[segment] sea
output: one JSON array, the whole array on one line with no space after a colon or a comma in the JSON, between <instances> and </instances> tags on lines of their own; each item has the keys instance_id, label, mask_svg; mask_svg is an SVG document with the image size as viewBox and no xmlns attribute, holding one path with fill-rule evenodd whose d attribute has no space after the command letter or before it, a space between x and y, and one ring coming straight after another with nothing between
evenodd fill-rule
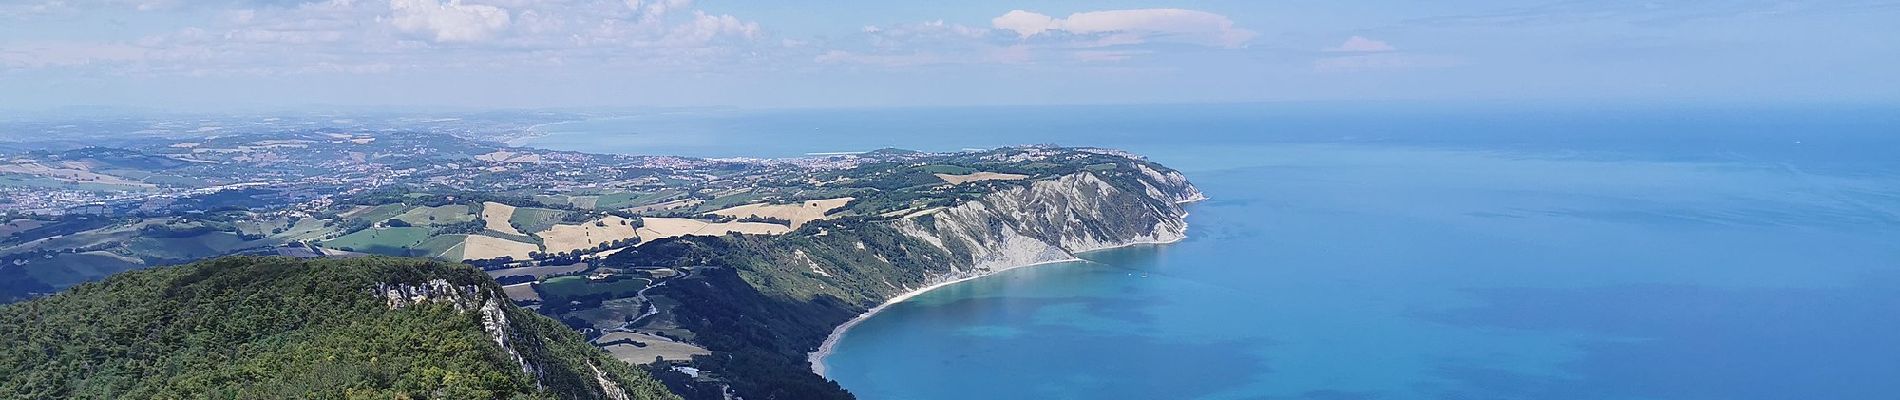
<instances>
[{"instance_id":1,"label":"sea","mask_svg":"<svg viewBox=\"0 0 1900 400\"><path fill-rule=\"evenodd\" d=\"M782 157L895 147L939 152L1032 143L1127 149L1182 171L1211 198L1190 206L1188 240L1081 254L1086 261L1021 268L944 287L893 305L844 333L826 364L828 376L864 399L1900 399L1900 107L1867 105L1400 103L1221 104L669 111L552 125L526 145L556 149L718 157Z\"/></svg>"}]
</instances>

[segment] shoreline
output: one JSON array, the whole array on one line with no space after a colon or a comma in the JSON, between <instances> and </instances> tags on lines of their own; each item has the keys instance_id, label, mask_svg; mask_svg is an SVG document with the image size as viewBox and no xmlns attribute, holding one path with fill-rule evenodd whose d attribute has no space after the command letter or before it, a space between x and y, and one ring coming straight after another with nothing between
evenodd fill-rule
<instances>
[{"instance_id":1,"label":"shoreline","mask_svg":"<svg viewBox=\"0 0 1900 400\"><path fill-rule=\"evenodd\" d=\"M824 363L824 359L831 355L837 343L848 330L891 306L936 289L971 280L995 275L999 273L1016 269L1071 262L1090 262L1074 255L1079 254L1118 249L1143 245L1166 245L1180 242L1188 238L1184 232L1182 237L1166 241L1136 241L1072 254L1068 259L1039 262L1000 269L934 284L897 295L834 328L817 350L808 353L807 359L813 373L826 378L827 367ZM1176 203L1181 204L1195 203L1207 199L1203 197ZM1181 218L1185 219L1189 214L1183 213Z\"/></svg>"}]
</instances>

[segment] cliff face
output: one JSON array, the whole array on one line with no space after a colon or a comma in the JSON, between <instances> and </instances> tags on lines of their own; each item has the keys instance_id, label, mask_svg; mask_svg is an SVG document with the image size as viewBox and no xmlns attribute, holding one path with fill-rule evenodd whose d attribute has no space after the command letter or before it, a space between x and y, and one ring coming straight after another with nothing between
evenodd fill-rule
<instances>
[{"instance_id":1,"label":"cliff face","mask_svg":"<svg viewBox=\"0 0 1900 400\"><path fill-rule=\"evenodd\" d=\"M906 235L928 242L962 259L964 265L945 278L988 273L1026 265L1076 259L1074 254L1134 244L1174 242L1185 238L1187 226L1181 203L1202 199L1203 195L1178 172L1160 172L1141 164L1139 174L1131 174L1113 182L1093 172L1073 174L987 195L980 199L920 217L895 221L894 226Z\"/></svg>"},{"instance_id":2,"label":"cliff face","mask_svg":"<svg viewBox=\"0 0 1900 400\"><path fill-rule=\"evenodd\" d=\"M697 336L694 341L714 351L713 363L699 365L727 379L732 391L746 398L851 398L848 392L812 372L809 356L840 326L894 297L931 285L1034 264L1075 259L1078 253L1134 244L1173 242L1185 238L1187 227L1182 203L1203 199L1203 194L1178 172L1137 159L1123 157L1117 162L1029 181L985 182L996 190L940 208L912 212L895 219L853 219L814 221L788 236L736 235L661 239L609 257L602 263L613 266L659 265L691 268L694 274L648 293L675 300L674 321Z\"/></svg>"}]
</instances>

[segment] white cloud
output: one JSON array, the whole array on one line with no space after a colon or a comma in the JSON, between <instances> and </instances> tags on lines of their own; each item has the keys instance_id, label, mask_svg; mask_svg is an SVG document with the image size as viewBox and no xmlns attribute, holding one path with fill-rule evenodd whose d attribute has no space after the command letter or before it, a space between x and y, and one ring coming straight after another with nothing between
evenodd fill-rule
<instances>
[{"instance_id":1,"label":"white cloud","mask_svg":"<svg viewBox=\"0 0 1900 400\"><path fill-rule=\"evenodd\" d=\"M1022 10L1013 10L991 20L992 26L998 29L1011 30L1024 37L1032 36L1039 33L1060 28L1060 22L1046 15Z\"/></svg>"},{"instance_id":2,"label":"white cloud","mask_svg":"<svg viewBox=\"0 0 1900 400\"><path fill-rule=\"evenodd\" d=\"M473 42L487 39L510 27L511 18L508 11L496 6L463 4L462 0L448 0L447 4L433 0L390 0L390 8L392 13L390 23L403 32L430 35L435 42Z\"/></svg>"},{"instance_id":3,"label":"white cloud","mask_svg":"<svg viewBox=\"0 0 1900 400\"><path fill-rule=\"evenodd\" d=\"M143 32L139 39L30 42L0 36L0 71L83 67L78 73L140 76L380 73L448 69L541 68L561 65L586 68L636 68L651 72L726 70L775 66L786 59L805 59L823 50L779 45L793 38L765 40L768 32L755 21L696 9L692 0L257 0L216 9L225 2L175 1L180 9L202 10L182 28ZM110 3L129 11L135 2L165 3L167 0L86 0ZM98 10L107 3L53 5L74 11ZM0 0L0 26L12 6Z\"/></svg>"},{"instance_id":4,"label":"white cloud","mask_svg":"<svg viewBox=\"0 0 1900 400\"><path fill-rule=\"evenodd\" d=\"M1024 10L1014 10L992 19L992 26L998 29L1013 31L1023 38L1054 32L1082 35L1118 36L1117 44L1151 40L1190 43L1231 48L1243 46L1258 34L1250 30L1237 28L1231 19L1222 15L1203 11L1180 9L1131 9L1098 11L1075 13L1060 19Z\"/></svg>"},{"instance_id":5,"label":"white cloud","mask_svg":"<svg viewBox=\"0 0 1900 400\"><path fill-rule=\"evenodd\" d=\"M1382 52L1395 51L1396 48L1383 41L1371 39L1360 36L1352 36L1336 47L1327 48L1322 50L1328 52L1350 52L1359 53Z\"/></svg>"}]
</instances>

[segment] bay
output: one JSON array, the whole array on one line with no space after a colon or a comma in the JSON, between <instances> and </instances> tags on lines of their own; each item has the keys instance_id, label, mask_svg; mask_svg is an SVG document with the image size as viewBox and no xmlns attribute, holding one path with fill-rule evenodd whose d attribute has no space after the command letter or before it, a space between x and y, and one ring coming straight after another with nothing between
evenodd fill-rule
<instances>
[{"instance_id":1,"label":"bay","mask_svg":"<svg viewBox=\"0 0 1900 400\"><path fill-rule=\"evenodd\" d=\"M593 121L555 127L536 146L560 148L574 142L631 153L712 156L778 156L897 147L939 150L1044 142L1126 148L1183 170L1213 199L1191 206L1189 240L1085 254L1086 262L1018 269L941 288L895 305L848 331L826 362L829 376L866 399L1050 398L1099 399L1699 399L1884 398L1900 391L1900 313L1900 160L1895 115L1861 108L1623 108L1276 105L1180 105L931 109L730 111Z\"/></svg>"}]
</instances>

